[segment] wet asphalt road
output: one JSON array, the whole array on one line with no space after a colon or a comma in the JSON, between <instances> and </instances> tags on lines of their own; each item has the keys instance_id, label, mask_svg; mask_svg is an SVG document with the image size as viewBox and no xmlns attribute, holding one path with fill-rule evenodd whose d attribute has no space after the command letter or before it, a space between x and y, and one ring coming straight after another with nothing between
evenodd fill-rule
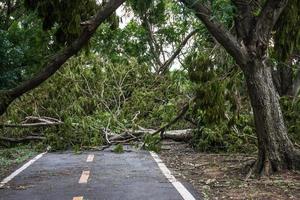
<instances>
[{"instance_id":1,"label":"wet asphalt road","mask_svg":"<svg viewBox=\"0 0 300 200\"><path fill-rule=\"evenodd\" d=\"M98 152L86 152L81 154L67 153L49 153L45 155L7 184L5 185L4 189L0 189L0 200L71 200L75 197L83 197L84 200L181 200L183 199L178 192L162 173L156 163L148 152L134 150L120 154L113 153L108 148L107 150ZM83 171L90 171L88 182L80 185L79 180ZM87 156L93 154L94 158L93 162L86 162ZM189 185L187 188L196 196Z\"/></svg>"}]
</instances>

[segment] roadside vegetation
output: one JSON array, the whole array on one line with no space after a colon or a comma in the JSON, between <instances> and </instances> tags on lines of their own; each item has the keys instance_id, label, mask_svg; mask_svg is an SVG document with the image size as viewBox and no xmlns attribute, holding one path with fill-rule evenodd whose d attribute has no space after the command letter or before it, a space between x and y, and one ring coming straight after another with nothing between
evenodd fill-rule
<instances>
[{"instance_id":1,"label":"roadside vegetation","mask_svg":"<svg viewBox=\"0 0 300 200\"><path fill-rule=\"evenodd\" d=\"M17 167L23 163L30 158L36 155L38 151L31 145L17 145L17 146L10 148L0 148L0 178L1 180L10 173Z\"/></svg>"}]
</instances>

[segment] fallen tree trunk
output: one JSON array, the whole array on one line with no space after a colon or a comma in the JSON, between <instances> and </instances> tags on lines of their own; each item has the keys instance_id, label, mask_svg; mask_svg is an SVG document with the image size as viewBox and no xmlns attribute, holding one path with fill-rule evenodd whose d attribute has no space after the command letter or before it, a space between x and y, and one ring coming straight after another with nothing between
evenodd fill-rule
<instances>
[{"instance_id":1,"label":"fallen tree trunk","mask_svg":"<svg viewBox=\"0 0 300 200\"><path fill-rule=\"evenodd\" d=\"M192 139L193 137L193 130L191 129L187 129L183 130L172 130L164 132L164 138L167 139L171 139L177 141L188 141Z\"/></svg>"},{"instance_id":2,"label":"fallen tree trunk","mask_svg":"<svg viewBox=\"0 0 300 200\"><path fill-rule=\"evenodd\" d=\"M109 138L110 143L114 143L118 142L120 143L126 141L130 141L139 139L145 135L149 134L152 135L156 133L157 131L153 129L141 129L137 130L127 130L127 132L117 135L117 134ZM167 139L171 139L177 141L189 141L193 136L193 129L185 129L183 130L173 130L165 131L164 134L164 138Z\"/></svg>"}]
</instances>

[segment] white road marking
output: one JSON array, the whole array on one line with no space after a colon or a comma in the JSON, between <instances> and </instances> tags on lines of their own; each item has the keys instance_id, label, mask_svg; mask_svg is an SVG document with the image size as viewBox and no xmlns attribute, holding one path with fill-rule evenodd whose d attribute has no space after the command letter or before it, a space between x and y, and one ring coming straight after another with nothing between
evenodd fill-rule
<instances>
[{"instance_id":1,"label":"white road marking","mask_svg":"<svg viewBox=\"0 0 300 200\"><path fill-rule=\"evenodd\" d=\"M83 200L83 197L73 197L73 200Z\"/></svg>"},{"instance_id":2,"label":"white road marking","mask_svg":"<svg viewBox=\"0 0 300 200\"><path fill-rule=\"evenodd\" d=\"M79 180L79 184L87 183L88 179L90 175L90 171L83 171L81 176Z\"/></svg>"},{"instance_id":3,"label":"white road marking","mask_svg":"<svg viewBox=\"0 0 300 200\"><path fill-rule=\"evenodd\" d=\"M89 154L91 155L88 155L86 162L93 162L94 158L94 154Z\"/></svg>"},{"instance_id":4,"label":"white road marking","mask_svg":"<svg viewBox=\"0 0 300 200\"><path fill-rule=\"evenodd\" d=\"M169 169L166 166L155 152L150 152L151 155L158 165L158 166L165 176L169 181L175 188L180 194L184 200L196 200L194 196L185 188L183 184L178 181L177 180L171 173Z\"/></svg>"},{"instance_id":5,"label":"white road marking","mask_svg":"<svg viewBox=\"0 0 300 200\"><path fill-rule=\"evenodd\" d=\"M0 182L0 188L4 187L5 183L6 184L19 174L27 168L32 164L39 159L45 154L48 152L43 152L45 153L42 153L38 155L26 163L21 167L14 172L10 175L4 179Z\"/></svg>"}]
</instances>

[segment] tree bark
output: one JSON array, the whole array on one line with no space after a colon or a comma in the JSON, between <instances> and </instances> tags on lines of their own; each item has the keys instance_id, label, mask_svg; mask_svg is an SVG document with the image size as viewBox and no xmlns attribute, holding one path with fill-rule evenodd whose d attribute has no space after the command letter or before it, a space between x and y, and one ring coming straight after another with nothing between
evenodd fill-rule
<instances>
[{"instance_id":1,"label":"tree bark","mask_svg":"<svg viewBox=\"0 0 300 200\"><path fill-rule=\"evenodd\" d=\"M277 92L273 82L271 68L264 65L264 62L258 60L254 60L248 64L247 68L244 72L246 78L247 86L253 110L259 151L258 155L257 168L256 167L257 173L268 175L273 172L290 169L300 169L300 154L294 147L288 136L280 106Z\"/></svg>"}]
</instances>

